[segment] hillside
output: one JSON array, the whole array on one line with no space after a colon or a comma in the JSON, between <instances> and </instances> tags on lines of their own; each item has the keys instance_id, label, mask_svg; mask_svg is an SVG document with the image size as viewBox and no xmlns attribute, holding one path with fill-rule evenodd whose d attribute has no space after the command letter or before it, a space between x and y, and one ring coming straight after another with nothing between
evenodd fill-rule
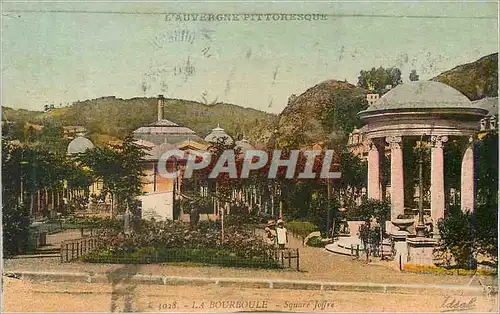
<instances>
[{"instance_id":1,"label":"hillside","mask_svg":"<svg viewBox=\"0 0 500 314\"><path fill-rule=\"evenodd\" d=\"M142 98L122 99L111 96L77 102L68 107L57 108L45 113L22 110L13 110L9 108L4 108L3 120L7 117L12 120L20 120L31 123L44 124L51 121L63 126L77 125L84 126L88 131L88 136L94 141L98 143L123 137L139 127L155 121L157 117L157 107L156 98ZM258 110L222 103L208 106L197 102L177 99L165 99L165 118L191 128L204 138L218 123L231 135L245 134L251 141L260 142L263 128L272 122L275 116Z\"/></svg>"},{"instance_id":2,"label":"hillside","mask_svg":"<svg viewBox=\"0 0 500 314\"><path fill-rule=\"evenodd\" d=\"M308 89L303 93L298 96L292 95L289 100L287 106L279 116L279 131L278 136L280 145L293 147L305 145L316 142L328 141L334 138L342 137L349 132L355 127L360 127L360 122L355 114L360 111L367 108L366 94L369 92L364 89L343 81L333 80L327 80Z\"/></svg>"},{"instance_id":3,"label":"hillside","mask_svg":"<svg viewBox=\"0 0 500 314\"><path fill-rule=\"evenodd\" d=\"M166 99L165 108L165 118L191 128L203 137L219 124L231 135L236 136L244 134L255 143L273 145L274 129L278 129L277 136L281 146L295 147L335 139L345 139L347 134L355 127L361 126L357 113L367 107L366 95L369 91L346 82L331 79L320 83L308 89L298 96L291 95L285 108L279 116L252 109L230 104L220 103L208 106L194 101L175 99ZM67 126L74 125L84 126L89 131L88 136L97 144L123 137L139 127L155 121L157 112L156 105L156 98L142 98L122 99L111 96L78 102L69 107L57 108L45 113L37 111L17 110L3 107L2 121L19 122L23 125L27 122L35 124L47 124ZM437 76L431 80L442 82L456 88L472 100L498 95L498 52L484 57L474 62L458 66Z\"/></svg>"},{"instance_id":4,"label":"hillside","mask_svg":"<svg viewBox=\"0 0 500 314\"><path fill-rule=\"evenodd\" d=\"M477 100L486 97L493 97L498 96L498 53L495 53L481 58L477 61L458 66L450 70L446 71L431 79L432 80L441 82L453 87L461 92L471 100Z\"/></svg>"},{"instance_id":5,"label":"hillside","mask_svg":"<svg viewBox=\"0 0 500 314\"><path fill-rule=\"evenodd\" d=\"M362 126L356 114L360 111L367 108L366 95L369 91L346 82L335 80L328 80L308 89L298 96L292 95L289 100L288 104L279 116L279 125L278 140L282 146L298 146L336 139L345 139L347 134L355 127ZM431 79L454 87L472 100L476 100L486 97L493 97L498 95L498 52L484 57L474 62L458 66Z\"/></svg>"}]
</instances>

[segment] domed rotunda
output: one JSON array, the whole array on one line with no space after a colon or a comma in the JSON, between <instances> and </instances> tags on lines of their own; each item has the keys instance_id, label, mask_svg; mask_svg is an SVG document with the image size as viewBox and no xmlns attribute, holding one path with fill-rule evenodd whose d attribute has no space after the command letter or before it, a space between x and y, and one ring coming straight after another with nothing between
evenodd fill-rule
<instances>
[{"instance_id":1,"label":"domed rotunda","mask_svg":"<svg viewBox=\"0 0 500 314\"><path fill-rule=\"evenodd\" d=\"M219 142L217 141L221 141L226 145L232 145L234 142L232 138L225 132L225 130L218 125L217 127L212 130L212 132L205 137L205 141L213 144Z\"/></svg>"},{"instance_id":2,"label":"domed rotunda","mask_svg":"<svg viewBox=\"0 0 500 314\"><path fill-rule=\"evenodd\" d=\"M462 211L473 210L475 195L474 180L474 146L480 127L480 121L488 114L488 110L471 101L457 90L443 83L431 81L418 81L398 85L374 102L365 110L357 114L365 124L360 131L366 140L365 144L368 151L368 198L381 200L383 193L381 181L385 162L383 156L387 147L390 152L390 183L391 223L386 227L391 236L398 241L395 246L398 255L406 256L407 263L433 264L432 250L439 236L438 222L444 218L446 193L444 169L445 157L444 151L448 142L463 143L464 149L462 160L460 197ZM421 147L430 152L430 164L420 165L421 169L430 175L430 210L421 207L427 200L426 191L420 192L409 175L405 176L404 162L418 162L419 157L414 156L414 147ZM401 228L408 219L403 219L410 211L416 212L413 223L416 234L412 236ZM419 208L409 208L404 205L412 207L416 189L418 190ZM406 186L413 195L405 195ZM432 232L426 233L428 227Z\"/></svg>"},{"instance_id":3,"label":"domed rotunda","mask_svg":"<svg viewBox=\"0 0 500 314\"><path fill-rule=\"evenodd\" d=\"M79 134L79 135L68 144L67 150L67 154L70 155L74 155L78 154L83 153L88 149L90 149L94 148L94 144L88 139Z\"/></svg>"}]
</instances>

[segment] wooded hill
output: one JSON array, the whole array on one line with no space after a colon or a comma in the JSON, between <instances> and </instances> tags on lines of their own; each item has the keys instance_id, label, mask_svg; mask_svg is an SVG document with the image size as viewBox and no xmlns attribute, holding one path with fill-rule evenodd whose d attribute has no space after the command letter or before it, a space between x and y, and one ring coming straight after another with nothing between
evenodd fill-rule
<instances>
[{"instance_id":1,"label":"wooded hill","mask_svg":"<svg viewBox=\"0 0 500 314\"><path fill-rule=\"evenodd\" d=\"M320 83L300 94L290 96L287 106L279 116L258 110L225 103L207 105L194 101L175 99L166 99L165 108L165 118L190 128L203 137L219 124L231 135L237 138L244 134L254 143L264 144L273 138L274 130L278 126L278 138L280 145L291 147L342 138L360 124L356 114L367 107L366 95L369 91L347 82L332 79ZM71 106L53 109L47 112L23 110L15 110L3 107L2 121L14 122L20 125L28 123L39 125L66 126L84 126L88 131L87 135L94 143L101 144L107 141L121 139L137 128L155 121L157 116L156 98L143 98L122 99L111 96L95 99L75 102ZM431 79L442 82L456 88L472 100L476 100L488 96L498 96L498 52L484 57L474 62L458 66Z\"/></svg>"}]
</instances>

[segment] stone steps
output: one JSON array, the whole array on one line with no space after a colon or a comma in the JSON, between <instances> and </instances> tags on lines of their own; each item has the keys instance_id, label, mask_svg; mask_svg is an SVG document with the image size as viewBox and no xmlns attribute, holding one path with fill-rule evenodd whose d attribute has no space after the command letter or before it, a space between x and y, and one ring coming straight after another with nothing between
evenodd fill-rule
<instances>
[{"instance_id":1,"label":"stone steps","mask_svg":"<svg viewBox=\"0 0 500 314\"><path fill-rule=\"evenodd\" d=\"M330 252L343 255L351 256L351 250L339 246L338 244L334 243L325 246L325 249Z\"/></svg>"}]
</instances>

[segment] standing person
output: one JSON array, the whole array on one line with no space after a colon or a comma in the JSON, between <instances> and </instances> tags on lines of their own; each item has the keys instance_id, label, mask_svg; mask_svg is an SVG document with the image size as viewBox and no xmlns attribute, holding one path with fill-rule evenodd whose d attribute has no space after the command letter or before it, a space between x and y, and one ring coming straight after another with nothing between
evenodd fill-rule
<instances>
[{"instance_id":1,"label":"standing person","mask_svg":"<svg viewBox=\"0 0 500 314\"><path fill-rule=\"evenodd\" d=\"M287 230L288 229L284 228L283 220L279 219L278 222L278 227L276 230L277 238L277 242L280 249L284 249L285 248L285 244L288 243L288 237Z\"/></svg>"},{"instance_id":2,"label":"standing person","mask_svg":"<svg viewBox=\"0 0 500 314\"><path fill-rule=\"evenodd\" d=\"M265 227L266 239L269 245L270 244L274 244L275 242L276 233L275 228L274 220L269 220L267 226Z\"/></svg>"}]
</instances>

